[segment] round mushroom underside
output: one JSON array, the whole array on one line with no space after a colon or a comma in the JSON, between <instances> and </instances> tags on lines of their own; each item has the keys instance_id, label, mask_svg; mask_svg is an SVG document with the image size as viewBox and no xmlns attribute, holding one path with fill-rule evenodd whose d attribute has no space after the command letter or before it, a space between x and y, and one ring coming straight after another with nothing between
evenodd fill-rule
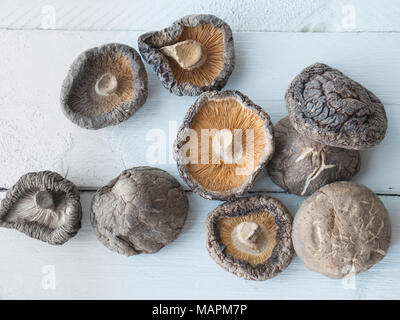
<instances>
[{"instance_id":1,"label":"round mushroom underside","mask_svg":"<svg viewBox=\"0 0 400 320\"><path fill-rule=\"evenodd\" d=\"M75 185L55 172L47 171L35 172L24 174L18 181L7 193L0 206L0 226L15 229L33 238L55 245L59 245L64 243L77 234L81 226L81 220L82 212L79 193Z\"/></svg>"},{"instance_id":2,"label":"round mushroom underside","mask_svg":"<svg viewBox=\"0 0 400 320\"><path fill-rule=\"evenodd\" d=\"M73 63L64 81L61 93L61 104L64 114L74 123L84 128L91 129L97 129L117 124L131 117L145 102L147 98L147 75L139 54L131 47L121 44L112 43L90 49L82 53Z\"/></svg>"},{"instance_id":3,"label":"round mushroom underside","mask_svg":"<svg viewBox=\"0 0 400 320\"><path fill-rule=\"evenodd\" d=\"M260 170L271 157L274 149L272 126L268 115L259 107L251 103L248 98L235 91L225 91L221 92L211 92L202 94L188 112L183 125L179 131L176 143L176 155L179 171L192 190L207 198L220 199L224 200L240 195L250 188Z\"/></svg>"},{"instance_id":4,"label":"round mushroom underside","mask_svg":"<svg viewBox=\"0 0 400 320\"><path fill-rule=\"evenodd\" d=\"M383 104L374 94L355 81L346 76L340 71L321 63L316 63L304 69L291 83L285 95L288 112L292 124L299 133L311 139L326 145L349 149L368 149L380 143L384 138L387 128L387 118Z\"/></svg>"},{"instance_id":5,"label":"round mushroom underside","mask_svg":"<svg viewBox=\"0 0 400 320\"><path fill-rule=\"evenodd\" d=\"M91 222L99 240L109 249L128 256L143 253L155 253L175 240L180 234L186 219L188 210L188 199L180 185L171 175L161 169L150 167L135 167L124 171L116 178L111 181L105 186L97 191L92 200L91 213Z\"/></svg>"},{"instance_id":6,"label":"round mushroom underside","mask_svg":"<svg viewBox=\"0 0 400 320\"><path fill-rule=\"evenodd\" d=\"M152 66L157 73L162 84L173 94L195 96L207 91L223 89L235 66L235 58L233 38L231 29L224 21L215 16L206 14L188 15L174 22L171 26L159 31L145 33L138 38L138 46L143 59Z\"/></svg>"},{"instance_id":7,"label":"round mushroom underside","mask_svg":"<svg viewBox=\"0 0 400 320\"><path fill-rule=\"evenodd\" d=\"M72 88L69 98L68 103L72 111L78 113L88 116L94 116L112 111L118 107L127 103L133 99L135 89L131 69L131 64L129 56L120 52L115 52L89 58L86 62L80 74L80 77L76 79Z\"/></svg>"},{"instance_id":8,"label":"round mushroom underside","mask_svg":"<svg viewBox=\"0 0 400 320\"><path fill-rule=\"evenodd\" d=\"M209 214L206 224L207 232L207 248L212 258L222 267L240 277L251 280L266 280L276 276L289 265L293 257L294 252L291 240L292 219L290 213L278 200L265 196L255 196L224 203Z\"/></svg>"},{"instance_id":9,"label":"round mushroom underside","mask_svg":"<svg viewBox=\"0 0 400 320\"><path fill-rule=\"evenodd\" d=\"M325 186L318 190L311 196L305 200L296 214L293 225L293 245L298 256L309 269L331 278L341 278L351 275L355 275L367 270L380 261L386 254L390 246L391 230L391 224L389 215L381 200L368 188L360 184L352 182L336 182Z\"/></svg>"},{"instance_id":10,"label":"round mushroom underside","mask_svg":"<svg viewBox=\"0 0 400 320\"><path fill-rule=\"evenodd\" d=\"M356 150L350 150L327 146L301 135L293 128L288 117L285 117L278 122L274 128L275 151L274 155L267 165L267 171L273 182L289 193L305 196L309 195L324 185L337 181L349 180L359 171L361 163L360 151Z\"/></svg>"}]
</instances>

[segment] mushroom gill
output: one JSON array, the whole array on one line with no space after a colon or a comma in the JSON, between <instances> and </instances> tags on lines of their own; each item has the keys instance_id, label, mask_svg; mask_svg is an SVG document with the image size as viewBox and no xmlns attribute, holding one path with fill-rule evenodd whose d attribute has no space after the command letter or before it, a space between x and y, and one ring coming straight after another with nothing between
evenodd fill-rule
<instances>
[{"instance_id":1,"label":"mushroom gill","mask_svg":"<svg viewBox=\"0 0 400 320\"><path fill-rule=\"evenodd\" d=\"M7 192L5 197L0 203L0 227L11 228L15 229L31 237L48 243L54 245L61 245L76 235L81 226L82 211L79 192L74 184L57 173L50 171L42 171L38 172L32 172L24 174Z\"/></svg>"},{"instance_id":2,"label":"mushroom gill","mask_svg":"<svg viewBox=\"0 0 400 320\"><path fill-rule=\"evenodd\" d=\"M35 223L52 229L56 229L64 224L67 212L67 206L68 206L65 194L66 193L60 192L53 194L47 191L37 191L28 193L19 199L11 208L4 219L7 222L15 222L22 221Z\"/></svg>"},{"instance_id":3,"label":"mushroom gill","mask_svg":"<svg viewBox=\"0 0 400 320\"><path fill-rule=\"evenodd\" d=\"M88 116L94 116L111 111L122 105L131 101L134 95L134 84L130 59L127 55L121 52L113 52L109 53L104 53L98 56L93 56L89 57L72 88L69 96L68 103L72 111L78 113Z\"/></svg>"},{"instance_id":4,"label":"mushroom gill","mask_svg":"<svg viewBox=\"0 0 400 320\"><path fill-rule=\"evenodd\" d=\"M190 127L195 130L199 138L198 149L198 158L195 164L192 162L187 165L189 172L193 179L205 189L213 191L227 191L241 186L253 172L266 155L268 146L265 121L259 117L256 113L242 105L234 96L233 98L211 99L204 100L200 108L197 112ZM215 147L215 141L221 138L220 146L231 150L231 159L226 159ZM208 129L210 133L208 137L209 143L202 141L202 130ZM208 161L204 161L202 158L203 153L208 154ZM235 144L240 142L240 146Z\"/></svg>"},{"instance_id":5,"label":"mushroom gill","mask_svg":"<svg viewBox=\"0 0 400 320\"><path fill-rule=\"evenodd\" d=\"M182 32L177 42L178 43L189 40L193 40L201 44L203 51L206 56L205 61L201 63L201 65L195 68L183 68L173 57L166 55L169 62L173 74L178 83L181 84L186 82L193 85L204 86L212 85L215 79L224 67L224 42L222 30L210 24L204 24L199 26L189 27L184 27Z\"/></svg>"},{"instance_id":6,"label":"mushroom gill","mask_svg":"<svg viewBox=\"0 0 400 320\"><path fill-rule=\"evenodd\" d=\"M273 250L276 245L277 226L273 215L266 211L260 211L262 212L252 213L247 215L235 217L227 217L221 218L218 222L218 226L220 238L226 249L226 254L234 257L238 259L246 261L253 266L263 263L271 257Z\"/></svg>"}]
</instances>

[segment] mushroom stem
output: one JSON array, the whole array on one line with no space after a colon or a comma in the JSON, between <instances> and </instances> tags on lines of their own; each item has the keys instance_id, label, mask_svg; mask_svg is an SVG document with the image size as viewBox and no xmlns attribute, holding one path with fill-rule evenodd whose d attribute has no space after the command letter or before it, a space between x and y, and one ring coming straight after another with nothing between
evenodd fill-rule
<instances>
[{"instance_id":1,"label":"mushroom stem","mask_svg":"<svg viewBox=\"0 0 400 320\"><path fill-rule=\"evenodd\" d=\"M240 250L254 254L258 254L262 252L265 248L267 244L267 237L264 230L259 224L251 221L246 221L237 225L234 229L232 234L234 243L236 242L236 245Z\"/></svg>"},{"instance_id":2,"label":"mushroom stem","mask_svg":"<svg viewBox=\"0 0 400 320\"><path fill-rule=\"evenodd\" d=\"M253 222L242 222L238 227L238 237L243 243L248 244L254 245L257 241L258 238L260 234L261 229L259 225L257 223Z\"/></svg>"},{"instance_id":3,"label":"mushroom stem","mask_svg":"<svg viewBox=\"0 0 400 320\"><path fill-rule=\"evenodd\" d=\"M217 156L220 160L222 160L227 163L236 163L240 160L242 153L242 148L241 144L237 143L233 147L234 137L232 133L229 129L222 129L217 132L214 136L212 142L213 151Z\"/></svg>"},{"instance_id":4,"label":"mushroom stem","mask_svg":"<svg viewBox=\"0 0 400 320\"><path fill-rule=\"evenodd\" d=\"M39 191L35 194L34 199L36 206L42 209L47 209L54 210L55 206L52 194L50 192L46 191Z\"/></svg>"},{"instance_id":5,"label":"mushroom stem","mask_svg":"<svg viewBox=\"0 0 400 320\"><path fill-rule=\"evenodd\" d=\"M95 86L95 90L98 95L105 96L109 96L115 93L116 90L118 85L118 82L114 74L109 73L105 73L97 79Z\"/></svg>"},{"instance_id":6,"label":"mushroom stem","mask_svg":"<svg viewBox=\"0 0 400 320\"><path fill-rule=\"evenodd\" d=\"M185 40L172 45L161 48L161 52L166 55L174 59L180 66L182 68L186 70L191 70L199 67L204 64L207 58L206 51L200 42L193 40Z\"/></svg>"}]
</instances>

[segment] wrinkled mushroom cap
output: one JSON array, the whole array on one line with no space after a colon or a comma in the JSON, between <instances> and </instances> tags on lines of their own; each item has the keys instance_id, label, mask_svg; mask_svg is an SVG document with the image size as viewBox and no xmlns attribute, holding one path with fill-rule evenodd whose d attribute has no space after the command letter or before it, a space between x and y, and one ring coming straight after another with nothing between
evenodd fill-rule
<instances>
[{"instance_id":1,"label":"wrinkled mushroom cap","mask_svg":"<svg viewBox=\"0 0 400 320\"><path fill-rule=\"evenodd\" d=\"M231 202L226 202L219 206L209 214L206 224L207 236L207 249L213 259L226 270L246 279L253 280L267 280L277 275L289 265L293 257L294 252L291 239L292 217L284 205L276 199L266 196L254 196L246 198L241 198ZM244 242L240 243L240 236L236 236L239 231L255 244L256 251ZM259 227L254 240L255 226Z\"/></svg>"},{"instance_id":2,"label":"wrinkled mushroom cap","mask_svg":"<svg viewBox=\"0 0 400 320\"><path fill-rule=\"evenodd\" d=\"M191 107L186 115L183 123L178 132L174 147L174 153L180 175L193 191L208 199L226 200L236 198L251 188L257 176L274 152L273 129L269 115L256 105L246 96L236 90L204 92Z\"/></svg>"},{"instance_id":3,"label":"wrinkled mushroom cap","mask_svg":"<svg viewBox=\"0 0 400 320\"><path fill-rule=\"evenodd\" d=\"M64 243L77 234L81 226L82 209L81 208L79 191L73 183L54 172L49 171L33 172L23 175L18 181L7 193L5 198L1 201L0 210L0 227L13 228L31 237L48 243L54 245L59 245Z\"/></svg>"},{"instance_id":4,"label":"wrinkled mushroom cap","mask_svg":"<svg viewBox=\"0 0 400 320\"><path fill-rule=\"evenodd\" d=\"M229 26L222 20L212 15L204 15L188 15L175 22L170 26L160 31L146 33L140 36L138 40L138 44L139 50L144 60L152 66L164 87L174 94L179 95L186 95L193 96L198 95L205 91L222 89L225 85L234 68L235 63L234 46L232 32ZM162 48L187 40L194 40L200 43L204 49L206 56L206 60L197 68L184 70L177 61L163 52Z\"/></svg>"},{"instance_id":5,"label":"wrinkled mushroom cap","mask_svg":"<svg viewBox=\"0 0 400 320\"><path fill-rule=\"evenodd\" d=\"M74 123L86 129L98 129L108 126L117 124L128 119L145 103L148 94L147 81L147 74L140 56L134 48L121 44L113 43L90 49L79 55L73 63L63 83L60 100L63 113Z\"/></svg>"},{"instance_id":6,"label":"wrinkled mushroom cap","mask_svg":"<svg viewBox=\"0 0 400 320\"><path fill-rule=\"evenodd\" d=\"M389 215L381 200L368 188L360 184L352 182L336 182L331 184L324 186L303 202L295 217L293 225L293 245L298 256L310 270L317 272L332 278L342 278L349 275L354 275L366 271L383 258L388 250L391 236L391 224Z\"/></svg>"},{"instance_id":7,"label":"wrinkled mushroom cap","mask_svg":"<svg viewBox=\"0 0 400 320\"><path fill-rule=\"evenodd\" d=\"M299 195L309 195L321 187L332 182L338 181L349 180L359 171L361 162L359 150L347 150L342 148L330 147L309 139L305 136L300 135L293 127L290 122L287 116L278 122L274 127L275 152L273 157L268 164L267 169L269 175L274 182L287 192Z\"/></svg>"},{"instance_id":8,"label":"wrinkled mushroom cap","mask_svg":"<svg viewBox=\"0 0 400 320\"><path fill-rule=\"evenodd\" d=\"M181 231L187 216L188 208L188 200L184 191L176 179L161 169L149 167L135 167L124 171L116 178L97 191L93 198L91 208L91 222L99 240L109 249L128 256L143 253L155 253L175 240Z\"/></svg>"},{"instance_id":9,"label":"wrinkled mushroom cap","mask_svg":"<svg viewBox=\"0 0 400 320\"><path fill-rule=\"evenodd\" d=\"M387 127L387 119L383 104L374 94L339 71L321 63L316 63L306 68L298 75L293 80L286 92L286 100L289 116L292 124L299 133L323 144L348 149L368 149L380 143L384 138Z\"/></svg>"}]
</instances>

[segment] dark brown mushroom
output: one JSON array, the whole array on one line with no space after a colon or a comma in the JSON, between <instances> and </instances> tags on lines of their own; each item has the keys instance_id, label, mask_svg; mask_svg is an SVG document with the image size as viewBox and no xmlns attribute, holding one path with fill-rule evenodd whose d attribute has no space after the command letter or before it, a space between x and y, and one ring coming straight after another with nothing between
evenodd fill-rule
<instances>
[{"instance_id":1,"label":"dark brown mushroom","mask_svg":"<svg viewBox=\"0 0 400 320\"><path fill-rule=\"evenodd\" d=\"M190 108L178 133L175 143L175 157L180 175L192 190L206 198L224 200L235 198L247 191L253 184L257 175L272 156L274 151L273 132L272 124L268 115L260 107L256 105L246 96L237 91L213 91L203 93Z\"/></svg>"},{"instance_id":2,"label":"dark brown mushroom","mask_svg":"<svg viewBox=\"0 0 400 320\"><path fill-rule=\"evenodd\" d=\"M380 143L384 138L387 127L387 119L383 104L374 94L339 71L321 63L316 63L306 68L294 78L286 93L286 101L290 119L293 126L300 134L326 145L349 149L368 149Z\"/></svg>"},{"instance_id":3,"label":"dark brown mushroom","mask_svg":"<svg viewBox=\"0 0 400 320\"><path fill-rule=\"evenodd\" d=\"M267 169L269 175L274 182L287 192L299 195L309 195L324 185L337 181L349 180L359 171L361 162L360 157L360 152L357 150L348 150L340 148L327 146L299 134L293 127L290 122L287 116L278 122L274 127L275 152L273 157L268 164Z\"/></svg>"},{"instance_id":4,"label":"dark brown mushroom","mask_svg":"<svg viewBox=\"0 0 400 320\"><path fill-rule=\"evenodd\" d=\"M207 249L213 259L226 270L246 279L253 280L266 280L276 276L288 266L292 260L294 252L291 239L292 217L284 205L276 199L266 196L252 196L254 197L242 198L221 204L209 214L206 224L207 234Z\"/></svg>"},{"instance_id":5,"label":"dark brown mushroom","mask_svg":"<svg viewBox=\"0 0 400 320\"><path fill-rule=\"evenodd\" d=\"M79 191L73 183L54 172L48 171L34 172L23 175L18 181L7 193L0 206L0 227L13 228L33 238L55 245L59 245L64 243L77 234L81 226L82 209L81 208Z\"/></svg>"},{"instance_id":6,"label":"dark brown mushroom","mask_svg":"<svg viewBox=\"0 0 400 320\"><path fill-rule=\"evenodd\" d=\"M303 202L294 219L292 239L295 250L297 254L307 267L311 270L332 278L342 278L346 276L358 274L367 270L380 261L386 254L390 245L391 231L391 224L389 215L381 200L368 188L360 184L352 182L337 182L324 186Z\"/></svg>"},{"instance_id":7,"label":"dark brown mushroom","mask_svg":"<svg viewBox=\"0 0 400 320\"><path fill-rule=\"evenodd\" d=\"M117 124L128 119L145 103L148 94L147 83L147 74L139 54L131 47L121 44L112 43L90 49L78 56L72 65L64 81L61 92L61 106L64 113L72 122L86 129L97 129Z\"/></svg>"},{"instance_id":8,"label":"dark brown mushroom","mask_svg":"<svg viewBox=\"0 0 400 320\"><path fill-rule=\"evenodd\" d=\"M235 60L232 32L229 26L222 20L212 15L188 15L175 22L171 26L160 31L146 33L140 36L138 40L139 50L144 60L152 66L165 88L177 95L186 95L193 96L198 95L205 91L222 89L225 85L234 68Z\"/></svg>"},{"instance_id":9,"label":"dark brown mushroom","mask_svg":"<svg viewBox=\"0 0 400 320\"><path fill-rule=\"evenodd\" d=\"M188 208L188 200L184 191L176 179L161 169L149 167L136 167L124 171L116 178L97 191L92 200L91 213L91 222L99 240L109 249L128 256L143 253L155 253L175 240L181 232L187 216Z\"/></svg>"}]
</instances>

